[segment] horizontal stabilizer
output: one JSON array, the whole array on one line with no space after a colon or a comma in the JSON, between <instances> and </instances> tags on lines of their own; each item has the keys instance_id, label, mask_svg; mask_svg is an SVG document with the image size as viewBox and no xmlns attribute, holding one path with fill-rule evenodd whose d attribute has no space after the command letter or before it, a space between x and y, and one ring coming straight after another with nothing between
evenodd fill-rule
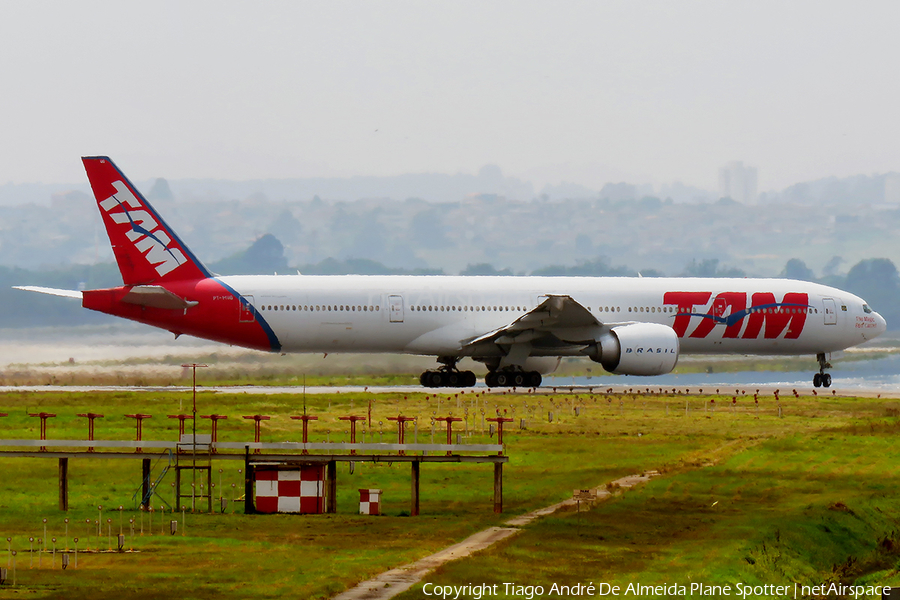
<instances>
[{"instance_id":1,"label":"horizontal stabilizer","mask_svg":"<svg viewBox=\"0 0 900 600\"><path fill-rule=\"evenodd\" d=\"M82 291L72 290L64 290L44 287L36 286L13 286L14 289L17 289L70 298L81 300L83 296Z\"/></svg>"},{"instance_id":2,"label":"horizontal stabilizer","mask_svg":"<svg viewBox=\"0 0 900 600\"><path fill-rule=\"evenodd\" d=\"M145 285L147 286L136 286L129 290L122 299L122 302L143 306L165 309L186 309L197 305L198 301L188 301L160 286Z\"/></svg>"}]
</instances>

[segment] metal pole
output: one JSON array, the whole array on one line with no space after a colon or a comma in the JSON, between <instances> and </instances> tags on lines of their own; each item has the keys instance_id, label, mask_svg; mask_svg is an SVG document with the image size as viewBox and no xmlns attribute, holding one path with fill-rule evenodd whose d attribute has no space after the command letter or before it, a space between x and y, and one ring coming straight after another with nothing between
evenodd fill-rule
<instances>
[{"instance_id":1,"label":"metal pole","mask_svg":"<svg viewBox=\"0 0 900 600\"><path fill-rule=\"evenodd\" d=\"M255 514L254 490L253 485L255 477L255 469L251 466L249 444L245 449L244 483L245 499L244 504L245 514Z\"/></svg>"},{"instance_id":2,"label":"metal pole","mask_svg":"<svg viewBox=\"0 0 900 600\"><path fill-rule=\"evenodd\" d=\"M151 459L146 458L142 460L142 491L141 506L148 502L150 497L151 473Z\"/></svg>"},{"instance_id":3,"label":"metal pole","mask_svg":"<svg viewBox=\"0 0 900 600\"><path fill-rule=\"evenodd\" d=\"M196 395L196 364L192 364L192 468L192 513L195 509L195 502L193 494L193 489L195 489L196 479L196 424L197 420Z\"/></svg>"},{"instance_id":4,"label":"metal pole","mask_svg":"<svg viewBox=\"0 0 900 600\"><path fill-rule=\"evenodd\" d=\"M494 465L494 512L498 514L502 513L503 509L502 471L502 463L497 461Z\"/></svg>"},{"instance_id":5,"label":"metal pole","mask_svg":"<svg viewBox=\"0 0 900 600\"><path fill-rule=\"evenodd\" d=\"M68 511L68 458L63 457L59 459L59 510L64 511Z\"/></svg>"},{"instance_id":6,"label":"metal pole","mask_svg":"<svg viewBox=\"0 0 900 600\"><path fill-rule=\"evenodd\" d=\"M418 516L420 511L420 496L419 492L420 488L420 476L421 462L416 460L411 462L411 511L410 509L411 516Z\"/></svg>"},{"instance_id":7,"label":"metal pole","mask_svg":"<svg viewBox=\"0 0 900 600\"><path fill-rule=\"evenodd\" d=\"M192 370L192 456L191 464L192 476L192 513L196 508L196 498L193 493L196 488L196 424L197 420L196 393L196 370L199 366L200 368L209 366L204 364L190 363L192 364L183 364L182 367L190 367Z\"/></svg>"},{"instance_id":8,"label":"metal pole","mask_svg":"<svg viewBox=\"0 0 900 600\"><path fill-rule=\"evenodd\" d=\"M325 512L333 514L337 512L337 468L335 459L326 463L327 469L327 500Z\"/></svg>"}]
</instances>

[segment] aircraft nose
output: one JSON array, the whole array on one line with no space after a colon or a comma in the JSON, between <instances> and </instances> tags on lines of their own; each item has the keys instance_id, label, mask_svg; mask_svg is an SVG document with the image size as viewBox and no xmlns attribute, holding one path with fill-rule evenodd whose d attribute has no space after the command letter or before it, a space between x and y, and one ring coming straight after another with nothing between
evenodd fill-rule
<instances>
[{"instance_id":1,"label":"aircraft nose","mask_svg":"<svg viewBox=\"0 0 900 600\"><path fill-rule=\"evenodd\" d=\"M880 313L875 312L876 320L876 336L880 335L886 331L887 326L886 321L880 314Z\"/></svg>"}]
</instances>

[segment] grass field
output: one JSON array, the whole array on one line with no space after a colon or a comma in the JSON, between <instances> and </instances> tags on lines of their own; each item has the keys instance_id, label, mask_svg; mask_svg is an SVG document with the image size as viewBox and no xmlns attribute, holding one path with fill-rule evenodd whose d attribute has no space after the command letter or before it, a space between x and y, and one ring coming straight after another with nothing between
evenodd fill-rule
<instances>
[{"instance_id":1,"label":"grass field","mask_svg":"<svg viewBox=\"0 0 900 600\"><path fill-rule=\"evenodd\" d=\"M0 598L326 598L384 570L413 561L507 518L570 497L573 489L592 487L635 472L658 468L661 476L585 511L557 513L524 528L521 533L476 556L449 564L426 580L433 584L499 583L541 585L608 582L623 586L700 582L712 585L859 582L899 584L900 510L895 439L900 428L900 401L868 398L781 397L780 410L774 398L745 396L696 397L651 395L429 394L412 392L404 396L364 394L307 395L307 410L321 419L312 425L310 441L348 441L349 429L337 416L366 413L372 401L373 426L366 441L394 441L397 435L386 417L402 414L419 417L418 427L408 429L407 440L431 442L431 417L451 413L467 418L454 429L466 433L466 443L492 442L480 419L500 411L516 419L506 441L510 460L504 471L505 515L493 515L491 465L427 464L422 467L420 517L409 517L409 468L400 463L340 465L338 475L338 514L314 516L251 516L227 514L152 515L137 512L132 496L140 484L140 461L119 459L70 459L70 512L57 511L57 462L39 458L0 458L0 540L16 551L16 587L0 586ZM155 415L144 423L144 439L174 439L178 423L164 415L189 410L190 394L172 392L42 393L0 394L2 438L37 438L39 422L25 412L56 412L48 427L50 439L86 439L87 421L75 413L90 411L107 415L96 424L96 439L134 439L134 421L123 416L136 411ZM254 425L241 416L261 413L274 417L263 424L263 441L299 440L299 424L287 417L303 412L301 395L204 394L198 394L198 413L228 415L219 425L220 441L251 441ZM59 551L79 537L78 568L60 569L60 556L30 551L29 537L44 538L44 518ZM217 491L229 499L242 486L241 461L214 462ZM357 488L384 489L383 517L359 516ZM99 538L92 520L100 518L115 536L122 526L130 553L84 551L109 548L106 526ZM161 534L170 519L180 522L176 536ZM426 598L420 586L400 598ZM159 493L171 499L171 474ZM129 518L136 521L136 536L130 536ZM209 421L200 421L197 431L208 431Z\"/></svg>"}]
</instances>

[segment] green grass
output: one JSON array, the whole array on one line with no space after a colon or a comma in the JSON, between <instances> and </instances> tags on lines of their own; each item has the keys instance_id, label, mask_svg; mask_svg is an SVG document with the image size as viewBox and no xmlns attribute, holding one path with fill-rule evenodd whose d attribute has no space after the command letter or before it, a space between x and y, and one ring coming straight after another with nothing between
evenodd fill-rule
<instances>
[{"instance_id":1,"label":"green grass","mask_svg":"<svg viewBox=\"0 0 900 600\"><path fill-rule=\"evenodd\" d=\"M311 424L311 441L347 441L349 429L337 416L367 413L371 400L374 424L367 441L395 441L396 433L387 416L419 416L418 442L431 442L431 416L451 413L468 418L454 430L468 433L467 444L495 441L481 427L481 409L488 415L501 411L515 419L505 437L510 461L504 468L505 515L493 515L491 465L423 464L420 517L409 518L409 467L400 463L338 465L338 514L318 516L187 514L186 535L160 535L159 527L174 518L184 530L181 514L153 515L154 535L147 535L150 517L135 510L131 498L140 483L140 461L119 459L70 459L70 513L56 511L57 461L37 458L0 458L0 542L10 536L18 552L17 591L0 587L0 597L34 597L326 598L379 572L416 560L507 518L569 498L573 489L592 487L645 469L659 469L663 476L584 513L560 513L533 523L518 535L473 558L449 564L427 580L447 584L516 581L521 583L632 582L777 583L785 579L818 583L829 578L900 582L896 569L900 507L892 498L899 482L893 440L900 429L898 400L796 397L781 398L782 418L772 397L740 398L734 409L729 395L718 396L714 412L708 398L646 395L462 395L412 393L397 396L361 394L307 395L307 410L321 419ZM144 439L174 439L178 422L164 415L190 411L190 394L170 392L36 393L0 394L2 438L37 438L39 422L24 413L42 411L59 414L49 422L49 438L86 439L87 421L74 415L89 410L107 415L96 424L97 439L134 439L134 421L122 415L137 411L155 415L144 423ZM253 424L241 416L259 413L274 417L263 424L262 441L300 440L300 424L287 418L302 412L302 395L202 394L198 394L198 412L228 415L219 425L220 441L252 440ZM138 553L79 553L79 569L49 570L50 554L43 554L43 569L29 569L28 536L43 536L43 518L48 518L48 534L64 545L64 517L70 518L70 536L108 547L84 522L98 518L98 504L115 532L132 517L146 532L127 541ZM233 483L242 494L241 461L215 462L213 480L229 499ZM357 487L384 489L383 517L359 517ZM161 493L168 500L172 493L168 476ZM208 432L210 422L201 420L197 431ZM442 429L435 430L435 442L444 441ZM422 598L416 588L402 597Z\"/></svg>"},{"instance_id":2,"label":"green grass","mask_svg":"<svg viewBox=\"0 0 900 600\"><path fill-rule=\"evenodd\" d=\"M782 436L741 450L716 465L673 473L582 513L558 513L533 524L516 537L471 558L449 564L427 579L434 585L450 585L468 581L501 584L515 581L541 585L605 582L627 588L628 584L657 585L698 582L714 585L769 585L817 585L834 581L848 583L858 580L873 585L900 584L898 543L900 539L900 507L895 499L900 479L894 438L900 427L893 423L870 434L857 435L851 425L846 431ZM421 598L421 585L399 598Z\"/></svg>"}]
</instances>

